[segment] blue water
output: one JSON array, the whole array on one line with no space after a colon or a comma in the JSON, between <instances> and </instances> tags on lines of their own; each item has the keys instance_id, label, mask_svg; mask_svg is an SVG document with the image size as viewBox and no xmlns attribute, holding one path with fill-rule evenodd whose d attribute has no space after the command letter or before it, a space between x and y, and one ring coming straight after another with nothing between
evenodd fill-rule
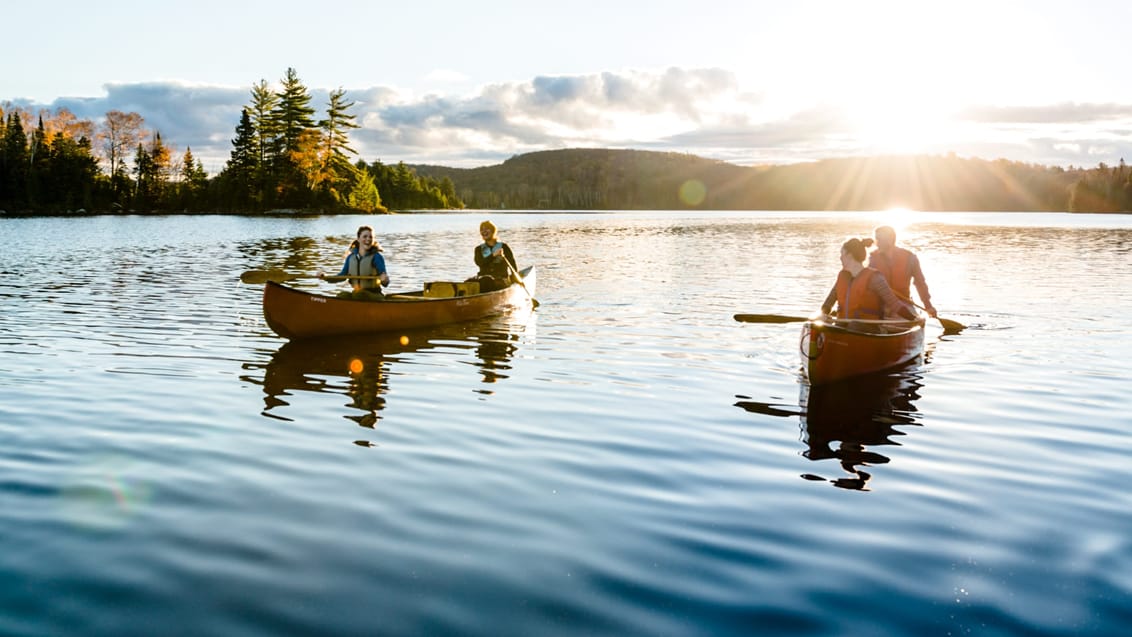
<instances>
[{"instance_id":1,"label":"blue water","mask_svg":"<svg viewBox=\"0 0 1132 637\"><path fill-rule=\"evenodd\" d=\"M993 214L707 213L509 214L478 213L308 218L174 217L0 219L0 627L0 635L373 635L378 634L597 635L1123 635L1132 624L1132 398L1132 219L1126 216ZM238 283L243 269L334 270L358 224L374 224L397 290L469 276L479 220L491 217L521 263L539 267L538 310L428 331L290 344L271 333L260 314L260 287ZM839 242L883 222L897 224L902 243L920 252L940 315L970 326L958 336L933 328L924 362L877 378L811 391L799 382L798 324L737 324L733 313L807 314L818 306L836 275ZM304 279L298 285L333 292L331 285Z\"/></svg>"}]
</instances>

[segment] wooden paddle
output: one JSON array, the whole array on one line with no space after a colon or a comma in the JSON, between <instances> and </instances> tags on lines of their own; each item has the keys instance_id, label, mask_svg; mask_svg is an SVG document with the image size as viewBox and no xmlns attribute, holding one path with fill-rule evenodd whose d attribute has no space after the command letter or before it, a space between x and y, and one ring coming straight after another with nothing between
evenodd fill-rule
<instances>
[{"instance_id":1,"label":"wooden paddle","mask_svg":"<svg viewBox=\"0 0 1132 637\"><path fill-rule=\"evenodd\" d=\"M540 304L538 300L534 297L527 288L521 276L517 273L508 260L504 256L503 260L512 276L522 287L532 301L532 308L537 308Z\"/></svg>"},{"instance_id":2,"label":"wooden paddle","mask_svg":"<svg viewBox=\"0 0 1132 637\"><path fill-rule=\"evenodd\" d=\"M776 324L808 321L812 317L793 316L770 314L735 314L734 319L739 322L756 323L767 323Z\"/></svg>"},{"instance_id":3,"label":"wooden paddle","mask_svg":"<svg viewBox=\"0 0 1132 637\"><path fill-rule=\"evenodd\" d=\"M249 284L263 284L269 281L281 283L299 279L310 279L319 278L315 275L307 275L288 272L281 270L248 270L240 274L241 282ZM324 276L324 280L332 283L344 281L348 279L354 279L371 280L380 279L380 275L356 276L333 276Z\"/></svg>"},{"instance_id":4,"label":"wooden paddle","mask_svg":"<svg viewBox=\"0 0 1132 637\"><path fill-rule=\"evenodd\" d=\"M739 322L760 323L784 323L814 321L822 320L827 323L838 325L849 324L876 324L893 326L903 324L909 325L916 324L918 320L898 319L840 319L834 316L827 316L817 315L808 317L767 314L735 314L734 319Z\"/></svg>"}]
</instances>

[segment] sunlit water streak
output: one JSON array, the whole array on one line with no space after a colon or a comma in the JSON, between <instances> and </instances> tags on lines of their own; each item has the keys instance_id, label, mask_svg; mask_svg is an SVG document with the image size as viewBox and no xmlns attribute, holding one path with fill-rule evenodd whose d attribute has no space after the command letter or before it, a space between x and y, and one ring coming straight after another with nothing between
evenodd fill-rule
<instances>
[{"instance_id":1,"label":"sunlit water streak","mask_svg":"<svg viewBox=\"0 0 1132 637\"><path fill-rule=\"evenodd\" d=\"M1132 222L1120 216L951 214L918 216L900 230L900 240L922 254L941 315L972 326L957 337L934 331L924 363L832 391L812 391L798 383L798 325L736 324L734 312L809 313L834 280L840 240L868 232L884 215L740 213L503 214L469 213L342 218L152 217L0 220L6 248L0 262L0 634L830 634L1121 634L1132 621L1132 506L1127 362L1132 351ZM375 224L398 290L468 275L480 219L495 219L522 263L539 265L538 311L424 332L288 344L262 322L258 288L237 283L242 269L335 270L357 225Z\"/></svg>"}]
</instances>

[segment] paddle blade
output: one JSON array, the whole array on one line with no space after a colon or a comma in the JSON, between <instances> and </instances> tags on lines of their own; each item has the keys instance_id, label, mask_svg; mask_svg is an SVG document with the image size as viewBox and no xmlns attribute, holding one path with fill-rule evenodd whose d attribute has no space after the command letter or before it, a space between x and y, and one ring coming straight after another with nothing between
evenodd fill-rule
<instances>
[{"instance_id":1,"label":"paddle blade","mask_svg":"<svg viewBox=\"0 0 1132 637\"><path fill-rule=\"evenodd\" d=\"M251 270L241 273L240 278L241 282L248 284L263 284L269 281L280 282L286 282L299 278L300 275L290 273L280 270Z\"/></svg>"},{"instance_id":2,"label":"paddle blade","mask_svg":"<svg viewBox=\"0 0 1132 637\"><path fill-rule=\"evenodd\" d=\"M956 321L939 317L937 317L946 334L957 334L966 328L966 326Z\"/></svg>"},{"instance_id":3,"label":"paddle blade","mask_svg":"<svg viewBox=\"0 0 1132 637\"><path fill-rule=\"evenodd\" d=\"M739 322L754 323L770 323L774 324L798 322L803 322L811 319L809 317L793 316L770 314L735 314L733 319Z\"/></svg>"}]
</instances>

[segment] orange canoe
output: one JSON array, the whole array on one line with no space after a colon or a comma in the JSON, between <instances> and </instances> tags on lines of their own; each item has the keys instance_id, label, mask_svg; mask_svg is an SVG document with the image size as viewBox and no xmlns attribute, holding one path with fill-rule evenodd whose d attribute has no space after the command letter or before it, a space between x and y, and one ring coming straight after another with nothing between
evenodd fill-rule
<instances>
[{"instance_id":1,"label":"orange canoe","mask_svg":"<svg viewBox=\"0 0 1132 637\"><path fill-rule=\"evenodd\" d=\"M817 319L806 322L802 329L800 347L805 374L810 385L818 385L887 369L907 363L920 356L924 350L924 333L925 319L921 317L915 320L842 321Z\"/></svg>"},{"instance_id":2,"label":"orange canoe","mask_svg":"<svg viewBox=\"0 0 1132 637\"><path fill-rule=\"evenodd\" d=\"M452 296L427 295L425 290L391 294L381 301L368 301L344 299L304 291L273 282L266 283L263 296L263 311L268 327L281 336L293 340L335 335L384 332L420 328L479 319L512 308L531 307L535 286L535 271L532 265L521 272L525 286L515 283L504 289L491 292ZM433 289L447 289L459 295L458 284L431 283Z\"/></svg>"}]
</instances>

